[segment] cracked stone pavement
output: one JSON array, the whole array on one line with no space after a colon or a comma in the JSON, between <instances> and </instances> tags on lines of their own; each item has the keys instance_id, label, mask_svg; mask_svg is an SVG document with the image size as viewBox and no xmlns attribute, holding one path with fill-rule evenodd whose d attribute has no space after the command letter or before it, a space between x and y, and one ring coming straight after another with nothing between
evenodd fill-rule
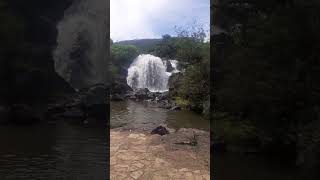
<instances>
[{"instance_id":1,"label":"cracked stone pavement","mask_svg":"<svg viewBox=\"0 0 320 180\"><path fill-rule=\"evenodd\" d=\"M177 180L210 180L208 159L209 155L209 151L204 152L196 152L189 147L185 149L185 145L174 147L176 148L168 148L168 142L172 144L172 142L164 140L162 136L135 132L111 130L110 134L111 139L110 150L110 165L111 169L110 178L112 180L120 180L124 179L129 180Z\"/></svg>"}]
</instances>

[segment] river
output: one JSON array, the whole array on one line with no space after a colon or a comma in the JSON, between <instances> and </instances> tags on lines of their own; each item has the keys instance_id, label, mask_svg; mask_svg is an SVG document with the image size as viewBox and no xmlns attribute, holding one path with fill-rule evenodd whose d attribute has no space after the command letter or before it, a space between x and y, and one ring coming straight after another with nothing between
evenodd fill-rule
<instances>
[{"instance_id":1,"label":"river","mask_svg":"<svg viewBox=\"0 0 320 180\"><path fill-rule=\"evenodd\" d=\"M108 151L107 132L105 128L89 127L61 122L51 124L41 124L29 126L0 126L0 140L1 144L0 153L0 179L13 180L38 179L80 180L95 179L105 179L108 174ZM203 119L200 115L187 111L171 111L151 106L147 103L143 103L131 101L111 102L111 128L123 127L124 129L149 131L160 124L167 124L168 127L173 129L186 128L195 128L209 131L209 121ZM213 177L220 180L228 180L233 179L242 180L254 180L258 179L263 180L294 180L299 179L297 174L294 168L290 168L276 160L270 160L251 155L246 155L228 153L224 154L218 154L213 157Z\"/></svg>"},{"instance_id":2,"label":"river","mask_svg":"<svg viewBox=\"0 0 320 180\"><path fill-rule=\"evenodd\" d=\"M149 104L148 102L136 102L129 100L127 101L115 102L111 102L111 128L121 127L125 129L132 130L137 130L150 131L161 124L166 124L170 128L177 130L181 128L194 128L209 131L210 129L210 122L202 117L201 115L188 111L184 110L180 111L170 111L162 108L158 108Z\"/></svg>"},{"instance_id":3,"label":"river","mask_svg":"<svg viewBox=\"0 0 320 180\"><path fill-rule=\"evenodd\" d=\"M198 114L188 111L170 111L155 107L146 102L122 101L120 102L111 102L111 128L115 128L120 127L127 130L140 131L140 130L150 132L152 129L160 124L165 124L170 128L177 130L180 128L195 128L209 131L210 123L209 121L204 119ZM226 153L224 154L217 154L213 158L212 168L214 169L212 173L214 178L218 180L271 180L269 179L278 180L299 180L299 175L294 167L290 167L286 164L281 162L280 160L264 158L256 155L246 155L239 153Z\"/></svg>"},{"instance_id":4,"label":"river","mask_svg":"<svg viewBox=\"0 0 320 180\"><path fill-rule=\"evenodd\" d=\"M87 127L62 122L53 124L43 124L28 126L0 126L0 140L1 144L0 153L0 179L7 180L47 179L51 180L73 180L104 179L108 175L107 171L109 146L107 140L107 132L105 128Z\"/></svg>"}]
</instances>

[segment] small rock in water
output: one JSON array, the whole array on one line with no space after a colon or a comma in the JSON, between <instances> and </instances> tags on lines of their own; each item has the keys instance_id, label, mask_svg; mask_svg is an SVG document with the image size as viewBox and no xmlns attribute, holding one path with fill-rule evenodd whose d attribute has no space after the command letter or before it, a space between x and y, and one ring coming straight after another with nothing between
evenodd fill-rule
<instances>
[{"instance_id":1,"label":"small rock in water","mask_svg":"<svg viewBox=\"0 0 320 180\"><path fill-rule=\"evenodd\" d=\"M169 132L166 128L162 126L158 126L158 127L153 130L152 130L151 134L158 134L162 136L166 134L169 134Z\"/></svg>"}]
</instances>

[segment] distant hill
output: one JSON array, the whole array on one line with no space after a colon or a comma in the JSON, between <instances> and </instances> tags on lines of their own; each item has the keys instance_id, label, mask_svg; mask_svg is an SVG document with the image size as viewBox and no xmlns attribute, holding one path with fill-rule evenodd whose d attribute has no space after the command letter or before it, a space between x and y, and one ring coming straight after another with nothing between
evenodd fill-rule
<instances>
[{"instance_id":1,"label":"distant hill","mask_svg":"<svg viewBox=\"0 0 320 180\"><path fill-rule=\"evenodd\" d=\"M161 42L161 39L136 39L134 40L127 40L123 41L115 42L115 44L128 45L133 45L140 49L143 52L147 52L145 51L153 50L151 49L157 45L157 44Z\"/></svg>"}]
</instances>

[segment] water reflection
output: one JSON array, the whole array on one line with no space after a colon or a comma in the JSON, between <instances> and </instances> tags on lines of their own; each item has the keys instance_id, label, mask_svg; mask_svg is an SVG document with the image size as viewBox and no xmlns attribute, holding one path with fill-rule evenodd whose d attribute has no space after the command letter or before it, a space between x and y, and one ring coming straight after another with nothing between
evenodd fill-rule
<instances>
[{"instance_id":1,"label":"water reflection","mask_svg":"<svg viewBox=\"0 0 320 180\"><path fill-rule=\"evenodd\" d=\"M209 130L209 121L204 119L199 115L195 113L188 111L169 111L165 109L155 107L146 102L139 103L132 101L124 101L120 102L111 102L111 128L122 127L129 129L144 130L149 130L160 124L164 123L168 125L168 127L176 129L183 128L194 128L206 130Z\"/></svg>"},{"instance_id":2,"label":"water reflection","mask_svg":"<svg viewBox=\"0 0 320 180\"><path fill-rule=\"evenodd\" d=\"M108 150L107 134L105 128L93 128L76 126L65 123L59 123L61 124L32 126L24 127L0 127L0 141L1 145L0 152L0 179L16 180L35 179L75 179L79 180L96 179L103 179L107 176Z\"/></svg>"}]
</instances>

